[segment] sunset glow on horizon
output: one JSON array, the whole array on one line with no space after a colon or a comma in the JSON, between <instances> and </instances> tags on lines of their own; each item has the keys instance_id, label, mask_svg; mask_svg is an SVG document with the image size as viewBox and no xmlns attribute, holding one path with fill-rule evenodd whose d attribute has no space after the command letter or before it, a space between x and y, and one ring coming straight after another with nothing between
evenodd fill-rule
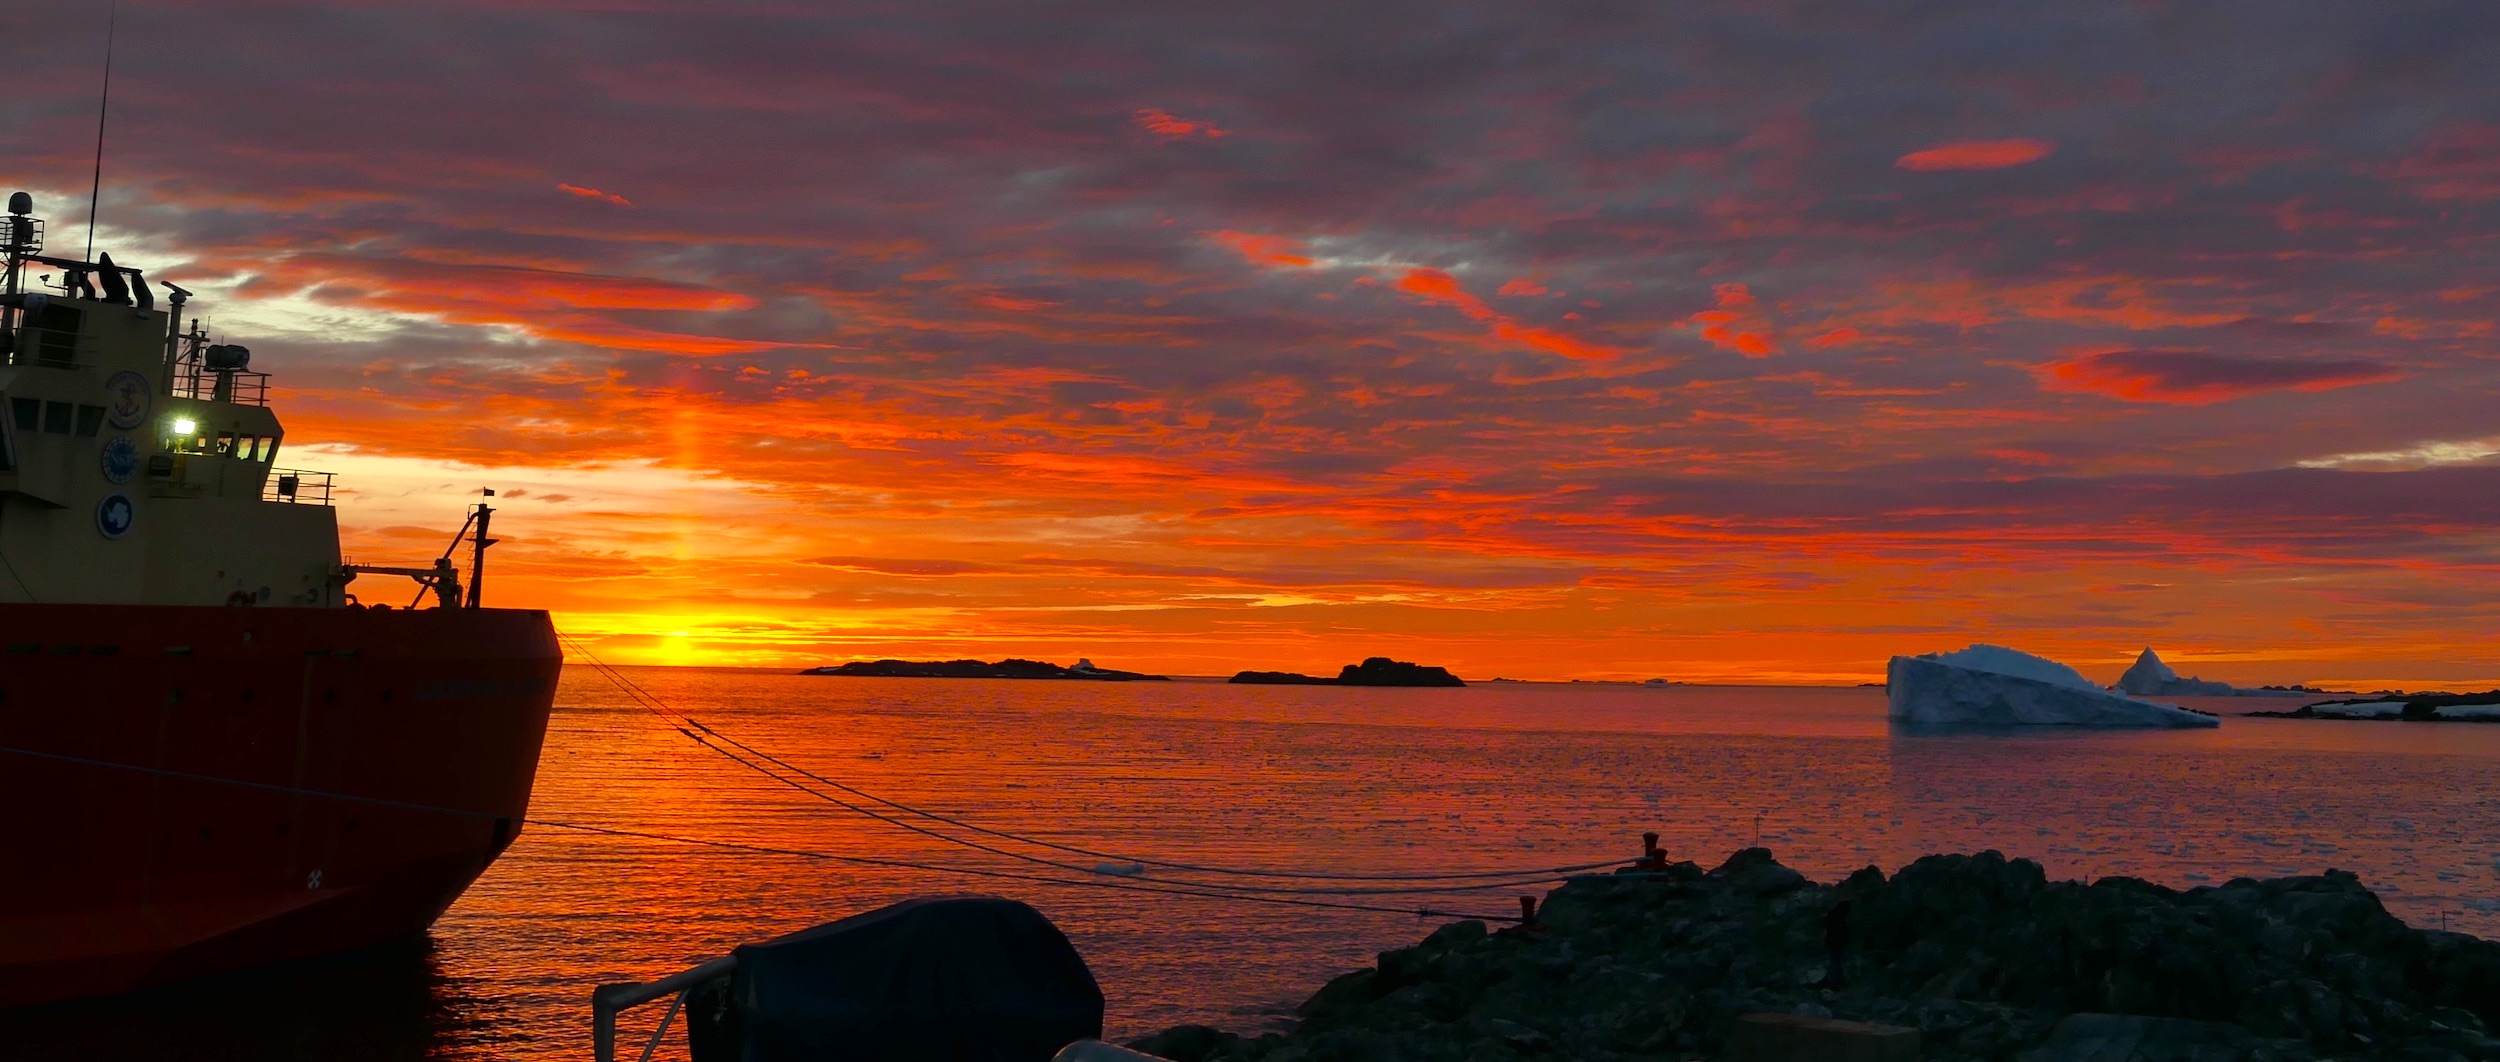
<instances>
[{"instance_id":1,"label":"sunset glow on horizon","mask_svg":"<svg viewBox=\"0 0 2500 1062\"><path fill-rule=\"evenodd\" d=\"M1881 679L1886 657L1993 641L2057 657L2106 682L2149 644L2184 675L2371 689L2500 687L2500 65L2476 61L2500 10L2204 20L2165 5L1879 16L1797 3L1669 5L1588 18L1530 5L1417 5L1319 7L1115 4L1074 25L1028 5L542 7L498 2L241 7L129 0L120 10L97 249L191 291L215 334L251 346L288 434L279 465L336 471L347 552L367 563L419 563L441 552L480 488L499 491L486 603L550 609L559 628L610 663L801 666L861 658L1025 657L1183 675L1322 670L1382 654L1484 678L1849 683ZM59 255L82 242L104 34L103 8L0 13L24 56L0 115L0 191L31 190ZM372 576L351 588L370 603L416 596Z\"/></svg>"}]
</instances>

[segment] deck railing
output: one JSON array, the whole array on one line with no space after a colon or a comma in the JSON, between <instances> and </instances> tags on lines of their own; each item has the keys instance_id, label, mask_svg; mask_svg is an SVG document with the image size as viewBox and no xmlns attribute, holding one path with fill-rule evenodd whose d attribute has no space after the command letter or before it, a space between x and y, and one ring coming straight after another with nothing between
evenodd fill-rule
<instances>
[{"instance_id":1,"label":"deck railing","mask_svg":"<svg viewBox=\"0 0 2500 1062\"><path fill-rule=\"evenodd\" d=\"M332 504L333 474L328 472L293 469L272 469L266 482L262 501L328 505Z\"/></svg>"},{"instance_id":2,"label":"deck railing","mask_svg":"<svg viewBox=\"0 0 2500 1062\"><path fill-rule=\"evenodd\" d=\"M223 401L239 405L267 406L268 383L271 374L246 370L207 370L195 361L186 360L179 365L172 389L173 397L207 401Z\"/></svg>"}]
</instances>

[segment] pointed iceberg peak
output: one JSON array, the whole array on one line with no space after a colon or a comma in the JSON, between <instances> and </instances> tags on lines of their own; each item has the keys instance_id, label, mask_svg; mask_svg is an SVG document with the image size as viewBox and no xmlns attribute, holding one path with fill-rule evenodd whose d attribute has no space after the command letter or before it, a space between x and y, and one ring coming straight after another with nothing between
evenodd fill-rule
<instances>
[{"instance_id":1,"label":"pointed iceberg peak","mask_svg":"<svg viewBox=\"0 0 2500 1062\"><path fill-rule=\"evenodd\" d=\"M2170 686L2178 680L2176 672L2162 661L2154 650L2148 646L2142 652L2133 665L2123 673L2116 686L2124 693L2137 696L2172 693Z\"/></svg>"}]
</instances>

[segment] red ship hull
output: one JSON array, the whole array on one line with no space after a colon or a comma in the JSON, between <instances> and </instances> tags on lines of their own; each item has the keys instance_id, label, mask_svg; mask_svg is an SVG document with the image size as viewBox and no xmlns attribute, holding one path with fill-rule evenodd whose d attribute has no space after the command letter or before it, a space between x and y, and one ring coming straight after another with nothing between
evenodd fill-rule
<instances>
[{"instance_id":1,"label":"red ship hull","mask_svg":"<svg viewBox=\"0 0 2500 1062\"><path fill-rule=\"evenodd\" d=\"M0 1007L103 995L201 975L353 948L420 933L507 847L521 829L562 658L544 612L484 609L403 610L0 604Z\"/></svg>"}]
</instances>

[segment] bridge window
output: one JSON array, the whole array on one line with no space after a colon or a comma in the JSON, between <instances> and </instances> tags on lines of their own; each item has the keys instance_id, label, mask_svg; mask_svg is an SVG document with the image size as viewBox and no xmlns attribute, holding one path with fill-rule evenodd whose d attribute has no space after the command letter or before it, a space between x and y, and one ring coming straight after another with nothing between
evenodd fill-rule
<instances>
[{"instance_id":1,"label":"bridge window","mask_svg":"<svg viewBox=\"0 0 2500 1062\"><path fill-rule=\"evenodd\" d=\"M58 434L71 434L73 426L73 404L66 402L58 402L46 401L44 405L42 430L47 433Z\"/></svg>"},{"instance_id":2,"label":"bridge window","mask_svg":"<svg viewBox=\"0 0 2500 1062\"><path fill-rule=\"evenodd\" d=\"M104 407L92 405L79 405L77 409L76 435L80 437L97 437L103 423L106 411Z\"/></svg>"},{"instance_id":3,"label":"bridge window","mask_svg":"<svg viewBox=\"0 0 2500 1062\"><path fill-rule=\"evenodd\" d=\"M39 430L42 403L39 399L23 397L12 398L12 407L15 425L18 430L31 432Z\"/></svg>"},{"instance_id":4,"label":"bridge window","mask_svg":"<svg viewBox=\"0 0 2500 1062\"><path fill-rule=\"evenodd\" d=\"M219 432L216 437L213 453L222 456L232 456L235 452L236 432Z\"/></svg>"}]
</instances>

